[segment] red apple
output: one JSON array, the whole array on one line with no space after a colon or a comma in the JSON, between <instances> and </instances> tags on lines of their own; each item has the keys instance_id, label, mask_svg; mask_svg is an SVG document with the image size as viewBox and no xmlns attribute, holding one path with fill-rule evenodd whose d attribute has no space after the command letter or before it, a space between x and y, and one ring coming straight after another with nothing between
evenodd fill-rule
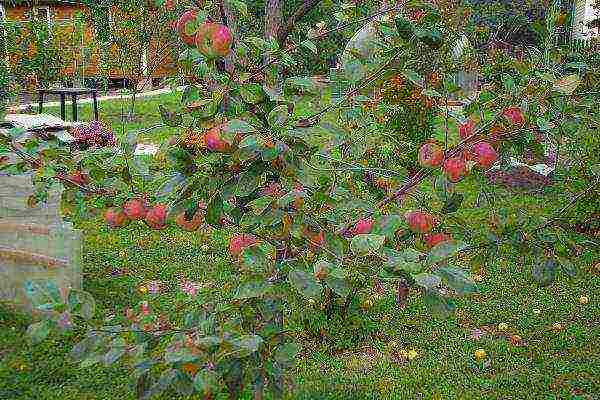
<instances>
[{"instance_id":1,"label":"red apple","mask_svg":"<svg viewBox=\"0 0 600 400\"><path fill-rule=\"evenodd\" d=\"M438 220L430 213L417 210L405 214L405 218L407 223L412 231L416 233L428 233L438 224Z\"/></svg>"},{"instance_id":2,"label":"red apple","mask_svg":"<svg viewBox=\"0 0 600 400\"><path fill-rule=\"evenodd\" d=\"M120 228L126 226L129 221L127 217L122 210L115 208L109 208L105 214L105 220L109 228L114 229Z\"/></svg>"},{"instance_id":3,"label":"red apple","mask_svg":"<svg viewBox=\"0 0 600 400\"><path fill-rule=\"evenodd\" d=\"M199 229L199 227L203 224L204 220L204 212L200 207L196 212L191 220L186 220L186 212L182 212L177 216L176 221L177 225L184 230L189 232L193 232Z\"/></svg>"},{"instance_id":4,"label":"red apple","mask_svg":"<svg viewBox=\"0 0 600 400\"><path fill-rule=\"evenodd\" d=\"M369 218L370 219L362 219L357 222L353 228L351 228L350 233L354 236L361 234L367 234L371 233L374 224L374 220Z\"/></svg>"},{"instance_id":5,"label":"red apple","mask_svg":"<svg viewBox=\"0 0 600 400\"><path fill-rule=\"evenodd\" d=\"M195 39L195 33L188 32L188 25L196 20L197 16L197 12L194 10L189 10L182 14L177 22L176 28L181 38L186 44L190 46L194 46L196 42Z\"/></svg>"},{"instance_id":6,"label":"red apple","mask_svg":"<svg viewBox=\"0 0 600 400\"><path fill-rule=\"evenodd\" d=\"M209 22L205 22L197 31L195 39L195 43L200 53L211 59L226 56L230 50L232 42L232 36L228 27L221 24Z\"/></svg>"},{"instance_id":7,"label":"red apple","mask_svg":"<svg viewBox=\"0 0 600 400\"><path fill-rule=\"evenodd\" d=\"M223 125L218 125L205 132L203 136L203 140L206 147L211 151L217 152L226 153L230 152L232 147L229 143L222 139L221 134Z\"/></svg>"},{"instance_id":8,"label":"red apple","mask_svg":"<svg viewBox=\"0 0 600 400\"><path fill-rule=\"evenodd\" d=\"M490 168L498 159L498 154L494 148L490 144L486 142L479 142L473 146L472 150L473 158L477 163L480 166L485 169Z\"/></svg>"},{"instance_id":9,"label":"red apple","mask_svg":"<svg viewBox=\"0 0 600 400\"><path fill-rule=\"evenodd\" d=\"M521 126L525 124L525 119L524 115L522 111L519 107L514 106L508 108L504 110L502 115L513 124L517 126Z\"/></svg>"},{"instance_id":10,"label":"red apple","mask_svg":"<svg viewBox=\"0 0 600 400\"><path fill-rule=\"evenodd\" d=\"M238 257L246 248L259 243L258 239L252 235L243 233L237 234L231 238L229 246L229 251L234 257Z\"/></svg>"},{"instance_id":11,"label":"red apple","mask_svg":"<svg viewBox=\"0 0 600 400\"><path fill-rule=\"evenodd\" d=\"M128 201L124 203L123 208L124 213L130 220L139 221L144 220L148 211L148 205L146 201L142 199L136 198Z\"/></svg>"},{"instance_id":12,"label":"red apple","mask_svg":"<svg viewBox=\"0 0 600 400\"><path fill-rule=\"evenodd\" d=\"M461 157L456 157L445 160L443 167L445 174L449 181L455 183L460 181L466 174L466 165L465 160Z\"/></svg>"},{"instance_id":13,"label":"red apple","mask_svg":"<svg viewBox=\"0 0 600 400\"><path fill-rule=\"evenodd\" d=\"M325 237L325 232L323 231L322 230L316 233L312 231L308 228L306 227L303 232L305 237L309 242L310 248L314 249L322 247L325 243L326 242Z\"/></svg>"},{"instance_id":14,"label":"red apple","mask_svg":"<svg viewBox=\"0 0 600 400\"><path fill-rule=\"evenodd\" d=\"M90 182L89 177L88 175L81 171L77 171L75 172L74 172L68 176L68 179L74 183L81 186L84 186Z\"/></svg>"},{"instance_id":15,"label":"red apple","mask_svg":"<svg viewBox=\"0 0 600 400\"><path fill-rule=\"evenodd\" d=\"M421 146L418 154L419 162L422 167L430 168L434 168L440 166L444 159L444 152L442 148L438 145L434 143L426 143Z\"/></svg>"},{"instance_id":16,"label":"red apple","mask_svg":"<svg viewBox=\"0 0 600 400\"><path fill-rule=\"evenodd\" d=\"M432 233L424 235L424 238L428 248L432 248L439 244L445 242L453 240L451 239L453 238L449 235L444 233Z\"/></svg>"},{"instance_id":17,"label":"red apple","mask_svg":"<svg viewBox=\"0 0 600 400\"><path fill-rule=\"evenodd\" d=\"M463 125L462 123L459 127L459 132L460 136L463 140L466 139L474 134L476 125L474 121L470 119L468 120Z\"/></svg>"},{"instance_id":18,"label":"red apple","mask_svg":"<svg viewBox=\"0 0 600 400\"><path fill-rule=\"evenodd\" d=\"M168 206L164 204L156 204L155 206L149 209L145 217L145 221L148 226L153 229L157 230L161 230L165 228L167 224L167 220Z\"/></svg>"}]
</instances>

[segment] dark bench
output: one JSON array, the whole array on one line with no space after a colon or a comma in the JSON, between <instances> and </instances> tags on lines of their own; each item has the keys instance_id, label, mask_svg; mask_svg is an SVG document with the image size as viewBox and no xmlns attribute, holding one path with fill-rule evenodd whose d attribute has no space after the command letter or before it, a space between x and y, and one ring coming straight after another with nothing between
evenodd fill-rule
<instances>
[{"instance_id":1,"label":"dark bench","mask_svg":"<svg viewBox=\"0 0 600 400\"><path fill-rule=\"evenodd\" d=\"M66 109L65 104L67 95L71 96L72 104L73 121L77 121L77 96L82 95L91 94L93 99L94 119L99 120L98 112L97 95L98 91L97 89L81 88L57 88L53 89L38 89L39 101L39 113L43 113L44 95L60 95L61 118L66 121Z\"/></svg>"}]
</instances>

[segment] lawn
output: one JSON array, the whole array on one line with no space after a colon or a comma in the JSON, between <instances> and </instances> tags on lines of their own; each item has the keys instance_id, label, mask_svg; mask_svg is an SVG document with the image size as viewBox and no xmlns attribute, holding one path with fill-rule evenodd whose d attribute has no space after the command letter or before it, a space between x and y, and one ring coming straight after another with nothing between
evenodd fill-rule
<instances>
[{"instance_id":1,"label":"lawn","mask_svg":"<svg viewBox=\"0 0 600 400\"><path fill-rule=\"evenodd\" d=\"M481 293L459 300L457 313L445 321L434 319L427 313L422 294L417 290L411 291L405 308L397 307L392 293L383 294L361 324L351 318L346 326L312 335L298 331L298 340L304 346L294 374L292 398L297 399L565 399L597 399L600 395L600 298L600 254L584 247L578 261L577 275L572 279L563 274L550 287L539 287L532 279L530 266L494 260L472 271L482 276ZM84 232L84 286L96 299L101 309L120 311L148 297L137 289L148 280L161 280L170 288L183 278L203 283L200 298L231 297L236 281L236 267L227 252L228 229L186 233L173 227L157 233L135 223L120 231L109 231L99 218L76 223ZM14 312L6 305L0 305L0 399L133 399L134 393L129 372L118 366L107 368L98 365L82 369L69 361L68 352L82 332L52 336L36 347L24 339L29 317ZM139 129L159 123L157 104L176 104L177 95L164 95L150 99L141 99L137 111L143 121L128 123L126 129ZM542 195L535 197L510 194L499 189L499 200L524 208L554 209L558 207ZM121 101L100 102L100 114L115 124L120 118ZM160 295L160 306L166 310L177 307L185 300L172 289ZM459 218L478 218L474 194L468 196ZM485 349L489 365L483 370L476 369L472 354L479 348ZM150 134L148 139L164 139L173 133L169 128L160 128ZM83 118L90 118L91 110L87 104L82 111ZM472 192L468 180L460 186L467 194ZM509 325L506 332L497 330L500 322ZM589 296L589 304L580 304L581 295ZM513 343L508 339L517 334L523 340ZM400 356L404 350L409 358ZM163 398L176 398L170 394Z\"/></svg>"}]
</instances>

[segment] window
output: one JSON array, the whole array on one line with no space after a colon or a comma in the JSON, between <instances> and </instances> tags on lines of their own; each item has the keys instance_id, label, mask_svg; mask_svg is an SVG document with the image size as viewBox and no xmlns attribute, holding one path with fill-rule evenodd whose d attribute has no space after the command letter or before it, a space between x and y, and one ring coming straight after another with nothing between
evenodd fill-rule
<instances>
[{"instance_id":1,"label":"window","mask_svg":"<svg viewBox=\"0 0 600 400\"><path fill-rule=\"evenodd\" d=\"M39 6L41 7L36 7L35 12L38 18L39 18L46 21L49 27L51 23L51 17L50 8L47 6Z\"/></svg>"},{"instance_id":2,"label":"window","mask_svg":"<svg viewBox=\"0 0 600 400\"><path fill-rule=\"evenodd\" d=\"M596 36L599 34L598 22L600 11L594 7L595 0L577 0L574 5L573 12L573 34L575 38L582 39L587 39L591 37Z\"/></svg>"}]
</instances>

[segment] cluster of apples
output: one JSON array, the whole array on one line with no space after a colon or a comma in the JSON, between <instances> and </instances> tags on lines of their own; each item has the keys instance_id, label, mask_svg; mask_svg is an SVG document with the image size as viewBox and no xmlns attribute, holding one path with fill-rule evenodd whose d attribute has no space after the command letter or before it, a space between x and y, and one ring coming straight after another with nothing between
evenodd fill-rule
<instances>
[{"instance_id":1,"label":"cluster of apples","mask_svg":"<svg viewBox=\"0 0 600 400\"><path fill-rule=\"evenodd\" d=\"M495 148L488 141L478 141L459 154L451 157L447 157L442 147L437 143L433 142L429 142L422 145L419 151L419 162L421 166L428 168L437 168L441 166L448 180L454 183L458 182L466 176L470 171L475 166L485 170L489 169L498 159L499 155ZM521 109L517 107L511 107L504 110L502 114L507 121L514 126L519 127L525 123L524 115ZM470 119L459 126L459 133L462 140L466 141L475 137L475 131L476 125L474 121Z\"/></svg>"},{"instance_id":2,"label":"cluster of apples","mask_svg":"<svg viewBox=\"0 0 600 400\"><path fill-rule=\"evenodd\" d=\"M197 10L189 10L181 15L176 25L176 30L185 44L197 48L199 52L208 58L213 59L226 56L230 51L233 38L231 32L227 26L218 23L210 22L205 22L201 25L192 33L193 29L188 28L190 24L194 24L198 16Z\"/></svg>"},{"instance_id":3,"label":"cluster of apples","mask_svg":"<svg viewBox=\"0 0 600 400\"><path fill-rule=\"evenodd\" d=\"M124 203L122 208L110 207L105 214L105 220L109 228L114 229L125 227L132 221L142 221L150 228L156 230L161 230L167 228L169 210L167 204L159 203L151 206L147 200L139 198L135 198L129 200ZM194 216L190 219L186 218L186 213L182 212L177 215L175 219L178 226L184 230L192 232L198 230L204 222L204 211L205 207L199 207Z\"/></svg>"}]
</instances>

